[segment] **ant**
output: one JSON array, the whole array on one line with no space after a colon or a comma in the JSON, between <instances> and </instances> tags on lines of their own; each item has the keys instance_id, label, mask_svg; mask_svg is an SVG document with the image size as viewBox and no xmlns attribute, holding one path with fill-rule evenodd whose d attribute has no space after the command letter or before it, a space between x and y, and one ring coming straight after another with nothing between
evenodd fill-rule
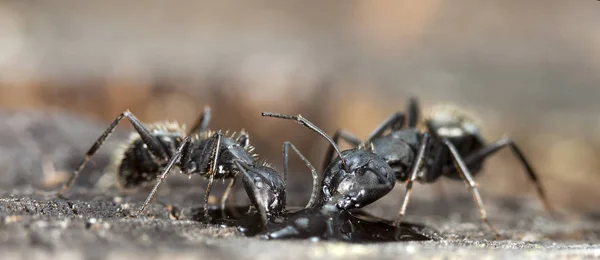
<instances>
[{"instance_id":1,"label":"ant","mask_svg":"<svg viewBox=\"0 0 600 260\"><path fill-rule=\"evenodd\" d=\"M157 123L145 126L128 110L118 115L87 152L84 158L61 189L55 194L60 198L75 181L80 172L114 130L120 121L125 118L132 124L137 133L132 135L130 140L121 152L122 157L117 172L117 183L120 188L134 188L146 185L156 180L156 183L142 206L133 217L139 216L151 201L159 186L166 178L172 167L176 165L180 168L180 172L187 175L197 174L209 179L204 198L204 208L205 218L209 220L208 211L208 198L215 179L231 179L221 200L221 206L225 209L225 203L235 183L235 179L238 173L242 172L244 176L244 185L252 201L256 205L263 203L259 210L264 209L263 216L270 215L270 212L276 212L285 207L285 183L274 169L270 168L266 163L261 164L256 161L257 155L251 152L255 149L249 143L249 135L243 130L239 135L233 134L229 136L223 135L220 130L215 132L207 129L211 114L211 108L206 106L200 117L189 132L185 132L185 126L172 122ZM304 161L308 162L291 143L285 143L284 152L288 151L290 145L296 151ZM273 191L269 196L265 195L263 183L268 183ZM316 172L313 167L313 178L316 178Z\"/></svg>"},{"instance_id":2,"label":"ant","mask_svg":"<svg viewBox=\"0 0 600 260\"><path fill-rule=\"evenodd\" d=\"M445 108L436 108L429 118L424 119L425 131L416 127L419 120L420 108L416 98L410 98L408 104L408 127L403 129L407 115L399 112L395 113L378 126L368 137L364 142L354 135L342 129L337 130L333 137L334 143L338 143L340 138L357 147L366 147L382 158L392 167L396 180L406 182L406 193L396 221L396 225L400 224L405 214L412 191L412 185L415 180L424 183L431 183L443 176L458 180L462 179L468 186L478 207L482 221L499 237L499 231L492 226L487 217L482 200L473 177L481 171L485 159L502 148L509 147L523 165L534 184L545 207L549 212L553 211L535 172L515 143L509 138L503 138L490 144L486 144L473 120L455 109ZM326 154L323 168L325 169L332 160L334 146L330 145Z\"/></svg>"}]
</instances>

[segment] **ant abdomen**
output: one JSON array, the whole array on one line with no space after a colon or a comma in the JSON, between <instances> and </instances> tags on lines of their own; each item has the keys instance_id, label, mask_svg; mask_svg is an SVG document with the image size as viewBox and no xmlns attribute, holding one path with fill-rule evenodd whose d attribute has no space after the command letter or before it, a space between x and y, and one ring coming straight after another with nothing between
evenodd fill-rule
<instances>
[{"instance_id":1,"label":"ant abdomen","mask_svg":"<svg viewBox=\"0 0 600 260\"><path fill-rule=\"evenodd\" d=\"M121 188L128 189L135 188L151 182L155 180L161 167L157 162L155 162L152 156L147 149L144 148L144 144L139 138L131 143L129 147L125 149L123 153L121 154L122 158L117 170L117 180L118 184Z\"/></svg>"},{"instance_id":2,"label":"ant abdomen","mask_svg":"<svg viewBox=\"0 0 600 260\"><path fill-rule=\"evenodd\" d=\"M147 146L138 134L132 134L131 140L115 153L116 158L115 163L117 170L117 185L121 188L126 189L130 189L148 185L154 181L167 163L152 155ZM165 122L150 125L149 130L151 134L171 157L174 154L177 147L181 144L184 129L176 123Z\"/></svg>"}]
</instances>

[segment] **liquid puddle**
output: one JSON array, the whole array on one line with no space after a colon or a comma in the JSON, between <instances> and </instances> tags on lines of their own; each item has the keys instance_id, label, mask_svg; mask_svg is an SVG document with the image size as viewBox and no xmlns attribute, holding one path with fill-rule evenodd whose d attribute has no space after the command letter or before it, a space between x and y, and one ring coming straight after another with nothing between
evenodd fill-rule
<instances>
[{"instance_id":1,"label":"liquid puddle","mask_svg":"<svg viewBox=\"0 0 600 260\"><path fill-rule=\"evenodd\" d=\"M260 216L255 210L249 207L241 207L229 208L224 211L217 207L209 208L210 223L226 227L236 227L244 236L258 236L265 239L309 239L314 241L325 240L332 240L359 243L389 242L400 241L421 241L432 240L421 233L425 226L407 223L403 223L398 227L394 226L392 221L387 220L376 217L364 211L359 210L325 213L318 209L296 209L288 210L287 217L281 217L272 219L265 229ZM193 208L185 218L206 223L202 208Z\"/></svg>"}]
</instances>

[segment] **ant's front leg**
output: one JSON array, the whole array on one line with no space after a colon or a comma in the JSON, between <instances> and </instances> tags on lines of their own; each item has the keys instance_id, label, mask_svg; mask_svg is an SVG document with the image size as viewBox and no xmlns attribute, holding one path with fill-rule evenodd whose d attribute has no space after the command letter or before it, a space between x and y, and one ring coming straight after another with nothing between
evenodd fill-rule
<instances>
[{"instance_id":1,"label":"ant's front leg","mask_svg":"<svg viewBox=\"0 0 600 260\"><path fill-rule=\"evenodd\" d=\"M291 142L285 142L283 147L284 167L284 182L287 188L288 163L289 159L289 147L291 147L310 170L313 178L313 183L311 195L310 199L305 208L310 208L315 206L317 202L319 189L318 188L318 175L315 168L312 165L302 154Z\"/></svg>"},{"instance_id":2,"label":"ant's front leg","mask_svg":"<svg viewBox=\"0 0 600 260\"><path fill-rule=\"evenodd\" d=\"M423 164L427 147L429 142L430 137L428 133L424 133L421 140L421 144L419 148L417 156L413 164L409 178L407 181L406 191L402 206L398 214L398 217L395 224L399 226L406 212L407 207L409 202L412 191L413 182L417 179L417 175L421 168Z\"/></svg>"},{"instance_id":3,"label":"ant's front leg","mask_svg":"<svg viewBox=\"0 0 600 260\"><path fill-rule=\"evenodd\" d=\"M197 169L201 171L208 170L205 174L209 176L209 181L205 192L203 208L204 210L204 216L207 221L209 219L208 210L208 201L213 184L214 183L215 175L218 174L217 170L222 135L220 129L218 132L212 135L206 143L202 150L199 164L197 165Z\"/></svg>"}]
</instances>

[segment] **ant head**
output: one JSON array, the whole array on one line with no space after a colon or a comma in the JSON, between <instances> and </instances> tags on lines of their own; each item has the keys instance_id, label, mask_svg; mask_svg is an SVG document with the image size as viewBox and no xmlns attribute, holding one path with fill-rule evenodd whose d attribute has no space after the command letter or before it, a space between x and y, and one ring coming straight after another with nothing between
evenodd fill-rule
<instances>
[{"instance_id":1,"label":"ant head","mask_svg":"<svg viewBox=\"0 0 600 260\"><path fill-rule=\"evenodd\" d=\"M264 209L267 215L278 214L284 211L286 202L285 190L286 186L279 174L272 168L260 165L250 165L237 160L234 162L236 166L243 174L242 179L246 192L252 202L258 210Z\"/></svg>"},{"instance_id":2,"label":"ant head","mask_svg":"<svg viewBox=\"0 0 600 260\"><path fill-rule=\"evenodd\" d=\"M342 156L342 152L332 139L331 137L326 134L326 133L311 122L300 115L296 116L281 114L272 113L266 112L262 112L262 116L279 118L283 119L294 120L298 123L312 130L323 137L333 146L339 157L341 161L341 164L344 169L347 169L347 163L346 159Z\"/></svg>"},{"instance_id":3,"label":"ant head","mask_svg":"<svg viewBox=\"0 0 600 260\"><path fill-rule=\"evenodd\" d=\"M475 117L470 115L469 113L454 106L446 105L439 105L432 108L430 115L425 120L425 126L430 133L436 136L450 138L460 138L469 135L478 134L479 130L478 121Z\"/></svg>"},{"instance_id":4,"label":"ant head","mask_svg":"<svg viewBox=\"0 0 600 260\"><path fill-rule=\"evenodd\" d=\"M321 204L335 205L339 210L347 210L355 208L360 208L373 202L385 195L393 188L396 179L392 168L379 156L367 150L354 148L342 152L346 162L345 168L340 159L335 159L324 172L323 183L323 192L321 195ZM364 190L365 194L360 195L356 194Z\"/></svg>"}]
</instances>

